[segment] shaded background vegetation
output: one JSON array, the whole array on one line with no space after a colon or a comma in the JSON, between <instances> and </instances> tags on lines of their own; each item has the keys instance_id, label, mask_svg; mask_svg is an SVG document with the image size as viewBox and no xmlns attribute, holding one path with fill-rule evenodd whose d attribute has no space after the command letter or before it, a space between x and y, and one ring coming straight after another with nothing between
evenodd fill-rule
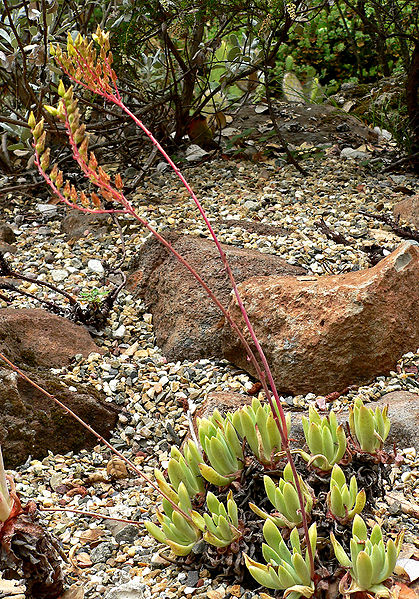
<instances>
[{"instance_id":1,"label":"shaded background vegetation","mask_svg":"<svg viewBox=\"0 0 419 599\"><path fill-rule=\"evenodd\" d=\"M339 90L342 84L351 85L354 92L368 96L369 86L384 77L391 79L399 92L377 107L366 106L360 112L363 118L391 131L402 151L411 156L411 164L419 172L419 132L418 101L419 59L418 0L326 0L322 2L242 0L165 0L161 2L140 0L111 0L105 3L94 0L4 0L0 12L0 132L1 136L0 169L12 173L18 169L16 158L29 158L29 130L26 125L29 110L34 110L38 118L43 112L43 104L55 103L59 73L49 56L49 42L65 41L67 36L93 32L98 25L111 32L115 64L127 105L143 119L157 137L174 151L197 117L203 113L215 125L222 125L226 109L235 109L248 100L258 102L265 98L268 78L271 98L280 98L282 77L286 71L293 70L305 86L312 89L314 81L322 93L310 95L314 101L322 101ZM108 139L121 159L130 164L141 141L122 116L86 91L78 91L80 103L86 108L89 131ZM63 136L48 114L44 114L55 143L60 144Z\"/></svg>"}]
</instances>

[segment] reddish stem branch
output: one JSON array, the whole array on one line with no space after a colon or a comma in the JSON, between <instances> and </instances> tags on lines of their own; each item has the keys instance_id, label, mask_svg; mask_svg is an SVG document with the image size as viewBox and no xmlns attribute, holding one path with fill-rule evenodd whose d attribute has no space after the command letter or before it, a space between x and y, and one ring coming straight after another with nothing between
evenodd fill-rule
<instances>
[{"instance_id":1,"label":"reddish stem branch","mask_svg":"<svg viewBox=\"0 0 419 599\"><path fill-rule=\"evenodd\" d=\"M159 494L163 494L157 484L145 474L130 460L114 447L88 424L83 420L73 411L54 396L45 390L29 377L6 357L0 352L0 359L6 363L20 376L49 399L54 402L85 428L102 443L106 446L116 455L128 465L135 473L141 477L156 490ZM191 517L185 512L174 502L168 497L165 497L177 511L181 513L188 521L192 522Z\"/></svg>"}]
</instances>

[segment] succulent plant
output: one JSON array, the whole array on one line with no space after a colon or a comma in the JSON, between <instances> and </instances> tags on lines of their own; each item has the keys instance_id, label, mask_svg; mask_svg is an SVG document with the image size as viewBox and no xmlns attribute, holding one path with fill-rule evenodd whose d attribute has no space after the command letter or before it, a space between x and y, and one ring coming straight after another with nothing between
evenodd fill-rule
<instances>
[{"instance_id":1,"label":"succulent plant","mask_svg":"<svg viewBox=\"0 0 419 599\"><path fill-rule=\"evenodd\" d=\"M9 518L13 504L13 502L10 496L7 483L4 466L2 454L0 446L0 522L5 522Z\"/></svg>"},{"instance_id":2,"label":"succulent plant","mask_svg":"<svg viewBox=\"0 0 419 599\"><path fill-rule=\"evenodd\" d=\"M165 492L188 517L188 519L178 511L165 499L163 499L163 513L156 509L156 515L161 528L151 521L144 522L147 532L160 542L169 546L175 555L181 556L185 556L189 554L194 546L201 538L201 532L194 523L191 516L192 506L189 494L184 483L180 482L177 493L167 482Z\"/></svg>"},{"instance_id":3,"label":"succulent plant","mask_svg":"<svg viewBox=\"0 0 419 599\"><path fill-rule=\"evenodd\" d=\"M356 477L352 476L350 480L349 489L346 483L346 478L341 468L336 463L331 471L330 490L327 496L327 502L330 513L337 519L342 522L346 522L353 519L356 514L360 514L365 505L366 499L366 495L364 489L358 492L358 487Z\"/></svg>"},{"instance_id":4,"label":"succulent plant","mask_svg":"<svg viewBox=\"0 0 419 599\"><path fill-rule=\"evenodd\" d=\"M216 410L210 419L197 419L198 431L199 439L203 450L208 458L210 465L203 463L199 463L199 470L203 477L210 483L220 487L227 486L238 477L243 467L244 457L242 447L232 423L228 420L223 418L220 413Z\"/></svg>"},{"instance_id":5,"label":"succulent plant","mask_svg":"<svg viewBox=\"0 0 419 599\"><path fill-rule=\"evenodd\" d=\"M205 485L199 470L199 463L203 463L203 458L201 453L193 441L188 440L184 449L184 455L173 445L171 449L171 457L168 466L167 471L170 482L177 492L180 482L184 483L191 498L200 493L204 493ZM186 455L189 457L185 460Z\"/></svg>"},{"instance_id":6,"label":"succulent plant","mask_svg":"<svg viewBox=\"0 0 419 599\"><path fill-rule=\"evenodd\" d=\"M351 582L349 588L343 589L342 578L340 592L345 593L354 593L360 591L367 591L374 594L378 597L390 597L389 589L383 584L391 575L394 569L398 555L400 551L403 538L403 532L399 533L395 541L389 540L385 547L381 527L376 523L368 539L366 524L360 516L356 515L353 522L352 531L352 537L350 541L350 549L351 557L349 558L342 546L331 532L331 539L336 558L343 567L350 568Z\"/></svg>"},{"instance_id":7,"label":"succulent plant","mask_svg":"<svg viewBox=\"0 0 419 599\"><path fill-rule=\"evenodd\" d=\"M264 524L263 532L266 543L262 544L262 552L267 564L262 564L245 555L245 561L250 573L258 583L272 589L285 590L284 596L293 599L297 599L302 596L308 598L312 596L315 590L314 583L311 578L309 553L306 548L304 556L301 547L298 531L295 527L290 534L291 552L287 547L278 528L272 520L268 519ZM314 523L309 530L309 536L312 553L315 555L317 539L316 525Z\"/></svg>"},{"instance_id":8,"label":"succulent plant","mask_svg":"<svg viewBox=\"0 0 419 599\"><path fill-rule=\"evenodd\" d=\"M252 503L249 502L249 507L258 515L264 519L270 519L279 526L291 528L295 526L299 526L302 522L301 510L291 466L288 464L284 467L283 476L279 481L278 486L267 474L263 477L266 494L270 501L277 511L273 514L269 514ZM304 499L306 513L310 514L313 504L313 498L308 487L299 475L299 480Z\"/></svg>"},{"instance_id":9,"label":"succulent plant","mask_svg":"<svg viewBox=\"0 0 419 599\"><path fill-rule=\"evenodd\" d=\"M239 434L246 441L260 463L267 465L272 465L276 463L277 459L277 455L282 449L281 437L276 423L272 414L272 410L268 404L262 405L259 399L254 398L251 405L245 407L233 413L228 413L227 416L231 421ZM292 425L289 412L286 416L288 434Z\"/></svg>"},{"instance_id":10,"label":"succulent plant","mask_svg":"<svg viewBox=\"0 0 419 599\"><path fill-rule=\"evenodd\" d=\"M387 415L389 406L385 406L382 410L377 406L374 412L372 408L364 406L362 399L357 397L354 402L353 408L350 408L349 419L349 424L351 432L356 438L362 451L374 454L381 450L388 435L391 424Z\"/></svg>"},{"instance_id":11,"label":"succulent plant","mask_svg":"<svg viewBox=\"0 0 419 599\"><path fill-rule=\"evenodd\" d=\"M301 452L303 459L323 471L328 471L332 469L333 465L339 462L342 458L346 450L347 443L345 433L342 425L338 425L335 413L331 411L328 417L321 418L316 408L312 404L309 408L309 418L302 416L302 422L305 438L312 455L307 454L306 452Z\"/></svg>"},{"instance_id":12,"label":"succulent plant","mask_svg":"<svg viewBox=\"0 0 419 599\"><path fill-rule=\"evenodd\" d=\"M207 506L210 513L205 513L202 515L196 512L192 512L192 517L195 525L204 533L203 537L206 542L220 548L227 547L239 539L242 535L239 529L238 510L232 495L231 489L227 496L227 509L217 498L212 492L208 492L206 499Z\"/></svg>"}]
</instances>

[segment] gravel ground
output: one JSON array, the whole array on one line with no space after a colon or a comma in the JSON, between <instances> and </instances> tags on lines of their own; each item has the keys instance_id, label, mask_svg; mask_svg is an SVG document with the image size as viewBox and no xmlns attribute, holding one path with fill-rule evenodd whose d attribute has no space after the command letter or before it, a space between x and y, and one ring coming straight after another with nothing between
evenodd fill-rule
<instances>
[{"instance_id":1,"label":"gravel ground","mask_svg":"<svg viewBox=\"0 0 419 599\"><path fill-rule=\"evenodd\" d=\"M401 242L388 227L358 214L359 209L392 214L393 205L406 196L394 190L399 185L418 191L418 179L410 175L387 175L372 171L358 162L327 155L320 159L308 158L304 164L311 173L303 179L291 166L278 167L274 160L263 163L216 161L186 168L186 176L212 219L245 219L285 227L290 233L285 237L263 236L225 225L219 232L220 241L276 254L317 274L339 273L369 267L362 245L377 241L389 254ZM75 381L91 382L124 409L111 441L149 475L155 467L166 468L171 445L181 441L190 426L183 407L186 401L193 412L209 392L226 390L244 393L254 384L248 375L224 361L205 360L168 363L154 344L152 318L143 303L122 291L107 327L97 341L107 353L76 357L71 367L57 371L69 386ZM162 548L140 528L96 520L73 513L45 513L44 521L59 538L69 559L67 582L82 582L86 598L119 596L111 590L133 579L132 584L144 598L187 597L217 599L240 597L250 599L258 595L239 586L211 577L206 569L184 571L166 562L156 553ZM156 504L155 493L133 477L110 482L105 474L111 452L99 446L79 454L50 455L41 461L30 460L13 473L22 499L35 499L41 507L65 506L124 518L139 519L152 517ZM117 262L122 246L116 231L99 240L89 236L68 244L58 230L65 209L60 206L46 213L35 203L44 204L45 196L24 201L13 197L4 213L5 221L16 225L18 252L7 257L14 269L54 283L73 294L94 289L104 290L103 265ZM203 224L172 173L155 171L132 197L140 216L145 217L160 231L171 228L197 235L207 235ZM358 393L367 401L396 390L419 391L397 370L379 378L370 385L344 395L333 403L335 410L351 402ZM419 462L414 449L406 449L403 463L393 471L393 489L401 491L411 502L419 499ZM124 222L127 265L147 235L134 223ZM404 526L407 530L406 540L419 546L417 519L396 512L389 520L389 529ZM343 234L354 243L346 248L327 239L315 224L323 217L332 230ZM294 408L307 407L317 396L284 397L284 402ZM40 306L28 299L17 299L12 307ZM419 365L419 352L406 355L403 361ZM24 290L40 293L34 284L21 284ZM74 488L73 494L62 495L64 484ZM55 299L50 291L44 298Z\"/></svg>"}]
</instances>

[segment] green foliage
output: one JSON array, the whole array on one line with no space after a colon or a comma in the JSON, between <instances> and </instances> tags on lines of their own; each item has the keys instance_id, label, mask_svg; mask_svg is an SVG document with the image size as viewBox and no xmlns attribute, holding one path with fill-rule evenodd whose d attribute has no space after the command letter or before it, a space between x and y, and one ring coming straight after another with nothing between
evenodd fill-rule
<instances>
[{"instance_id":1,"label":"green foliage","mask_svg":"<svg viewBox=\"0 0 419 599\"><path fill-rule=\"evenodd\" d=\"M212 492L208 492L206 498L207 507L209 512L202 515L195 511L191 514L195 525L204 533L203 537L206 542L218 548L224 548L229 546L236 541L242 536L239 528L238 509L233 497L231 489L227 496L227 509L217 498Z\"/></svg>"},{"instance_id":2,"label":"green foliage","mask_svg":"<svg viewBox=\"0 0 419 599\"><path fill-rule=\"evenodd\" d=\"M391 424L387 415L389 406L385 406L381 411L377 406L375 412L370 408L365 407L360 398L356 398L353 406L350 410L349 423L352 435L356 438L362 450L369 453L374 454L381 450L389 433Z\"/></svg>"},{"instance_id":3,"label":"green foliage","mask_svg":"<svg viewBox=\"0 0 419 599\"><path fill-rule=\"evenodd\" d=\"M399 533L395 541L389 540L385 546L381 529L378 524L375 525L368 539L366 524L360 516L356 515L353 522L352 531L352 537L350 543L350 559L341 545L331 532L331 539L336 557L342 566L350 569L352 580L350 587L344 591L350 594L359 591L367 591L381 597L390 597L389 589L382 584L390 577L394 569L403 539L403 533Z\"/></svg>"},{"instance_id":4,"label":"green foliage","mask_svg":"<svg viewBox=\"0 0 419 599\"><path fill-rule=\"evenodd\" d=\"M283 472L283 477L279 479L278 487L269 476L265 475L264 479L265 493L276 510L274 514L269 514L258 507L254 503L249 503L249 507L258 515L264 519L271 519L277 526L291 528L302 524L301 510L294 478L290 464L287 464ZM299 476L300 487L303 495L306 514L310 514L313 504L313 498L308 487L304 482Z\"/></svg>"},{"instance_id":5,"label":"green foliage","mask_svg":"<svg viewBox=\"0 0 419 599\"><path fill-rule=\"evenodd\" d=\"M317 75L322 83L327 85L333 81L373 81L406 64L406 45L404 39L405 34L415 34L415 17L412 3L406 2L396 8L397 2L389 0L380 3L372 1L357 4L358 13L342 2L329 3L307 22L298 23L290 32L287 42L279 48L276 59L276 70L279 78L284 71L291 70L288 66L291 58L294 63L292 68L302 81L308 81ZM404 23L403 31L399 19Z\"/></svg>"},{"instance_id":6,"label":"green foliage","mask_svg":"<svg viewBox=\"0 0 419 599\"><path fill-rule=\"evenodd\" d=\"M361 513L366 503L366 494L364 490L358 491L358 486L355 475L351 477L349 488L346 483L345 475L339 466L335 464L332 470L330 481L330 490L327 497L327 501L330 512L335 518L342 522L346 522L353 519L355 515Z\"/></svg>"},{"instance_id":7,"label":"green foliage","mask_svg":"<svg viewBox=\"0 0 419 599\"><path fill-rule=\"evenodd\" d=\"M311 456L304 452L301 453L302 457L308 462L321 470L326 471L331 470L334 464L338 463L343 457L346 450L346 436L342 425L338 425L335 413L332 411L328 417L321 418L316 408L312 405L309 409L309 418L302 417L303 428L306 441L311 452Z\"/></svg>"},{"instance_id":8,"label":"green foliage","mask_svg":"<svg viewBox=\"0 0 419 599\"><path fill-rule=\"evenodd\" d=\"M228 413L227 417L233 424L242 439L246 439L247 442L260 463L273 466L280 458L280 454L282 447L281 437L276 423L268 404L262 404L258 398L254 398L251 405L244 408L233 413ZM287 414L287 429L289 434L291 423L290 414Z\"/></svg>"},{"instance_id":9,"label":"green foliage","mask_svg":"<svg viewBox=\"0 0 419 599\"><path fill-rule=\"evenodd\" d=\"M297 528L293 528L290 535L291 552L286 545L279 529L272 520L268 519L264 524L263 532L266 543L261 546L267 565L258 562L245 555L246 564L250 572L258 583L271 589L286 590L286 596L295 599L302 597L310 598L315 590L314 583L311 578L309 556L307 547L303 555ZM316 553L317 535L316 525L314 523L309 530L309 535L312 553Z\"/></svg>"}]
</instances>

